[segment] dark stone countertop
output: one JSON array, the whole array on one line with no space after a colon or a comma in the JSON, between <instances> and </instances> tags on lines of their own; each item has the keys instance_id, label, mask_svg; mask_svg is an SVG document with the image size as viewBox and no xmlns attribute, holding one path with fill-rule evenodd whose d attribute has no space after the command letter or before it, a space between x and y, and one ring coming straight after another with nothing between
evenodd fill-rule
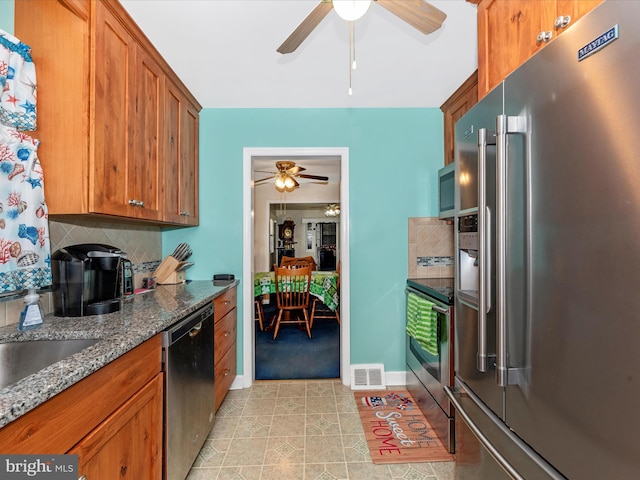
<instances>
[{"instance_id":1,"label":"dark stone countertop","mask_svg":"<svg viewBox=\"0 0 640 480\"><path fill-rule=\"evenodd\" d=\"M184 284L159 286L153 291L138 294L124 301L121 311L108 314L83 317L58 317L46 315L42 326L38 329L22 332L18 331L16 324L0 327L0 343L34 340L73 339L100 339L97 343L67 358L49 366L0 390L0 427L4 426L142 343L239 283L235 281L227 285L215 285L210 281L194 281Z\"/></svg>"}]
</instances>

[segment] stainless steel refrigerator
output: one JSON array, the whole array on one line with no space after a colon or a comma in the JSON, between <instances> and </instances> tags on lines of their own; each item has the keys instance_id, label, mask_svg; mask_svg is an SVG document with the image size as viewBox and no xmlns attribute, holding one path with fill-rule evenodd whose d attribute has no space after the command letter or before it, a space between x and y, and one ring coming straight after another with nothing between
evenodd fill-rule
<instances>
[{"instance_id":1,"label":"stainless steel refrigerator","mask_svg":"<svg viewBox=\"0 0 640 480\"><path fill-rule=\"evenodd\" d=\"M633 479L640 478L640 28L640 1L607 0L510 75L455 124L457 177L467 181L458 185L459 214L456 219L456 259L455 388L447 391L456 407L456 479Z\"/></svg>"}]
</instances>

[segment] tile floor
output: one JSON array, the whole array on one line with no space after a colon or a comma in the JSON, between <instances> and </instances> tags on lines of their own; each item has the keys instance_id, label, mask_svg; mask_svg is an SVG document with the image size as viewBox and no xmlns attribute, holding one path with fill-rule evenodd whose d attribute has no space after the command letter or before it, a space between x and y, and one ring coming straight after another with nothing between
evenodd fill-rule
<instances>
[{"instance_id":1,"label":"tile floor","mask_svg":"<svg viewBox=\"0 0 640 480\"><path fill-rule=\"evenodd\" d=\"M375 480L392 479L415 480L453 480L453 462L376 465L371 462L352 390L337 380L319 380L315 381L258 381L249 389L230 391L218 411L213 429L186 480Z\"/></svg>"}]
</instances>

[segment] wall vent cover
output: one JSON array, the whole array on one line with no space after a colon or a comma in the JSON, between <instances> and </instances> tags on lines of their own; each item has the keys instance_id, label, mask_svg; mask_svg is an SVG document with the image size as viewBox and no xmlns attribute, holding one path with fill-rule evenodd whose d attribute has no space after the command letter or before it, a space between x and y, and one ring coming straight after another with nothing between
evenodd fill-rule
<instances>
[{"instance_id":1,"label":"wall vent cover","mask_svg":"<svg viewBox=\"0 0 640 480\"><path fill-rule=\"evenodd\" d=\"M384 367L384 364L359 364L351 366L351 389L354 390L381 389L386 389Z\"/></svg>"}]
</instances>

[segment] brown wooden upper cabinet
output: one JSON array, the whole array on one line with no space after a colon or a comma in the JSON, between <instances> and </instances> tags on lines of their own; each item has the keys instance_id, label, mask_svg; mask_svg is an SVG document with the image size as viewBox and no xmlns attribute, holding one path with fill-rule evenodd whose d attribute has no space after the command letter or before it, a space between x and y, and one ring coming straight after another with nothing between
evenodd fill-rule
<instances>
[{"instance_id":1,"label":"brown wooden upper cabinet","mask_svg":"<svg viewBox=\"0 0 640 480\"><path fill-rule=\"evenodd\" d=\"M481 0L480 2L468 0L478 4L478 98L483 97L510 73L575 22L579 18L591 10L604 0Z\"/></svg>"},{"instance_id":2,"label":"brown wooden upper cabinet","mask_svg":"<svg viewBox=\"0 0 640 480\"><path fill-rule=\"evenodd\" d=\"M444 119L444 164L447 165L454 161L455 140L454 135L454 130L455 122L458 120L478 102L478 71L476 70L440 107L443 113Z\"/></svg>"},{"instance_id":3,"label":"brown wooden upper cabinet","mask_svg":"<svg viewBox=\"0 0 640 480\"><path fill-rule=\"evenodd\" d=\"M50 215L96 214L163 223L197 225L198 118L201 107L117 0L21 0L15 3L15 32L17 37L31 47L38 74L38 130L32 135L40 140L39 157L44 170L47 203ZM175 97L180 97L178 124L171 115ZM175 191L186 197L179 206L174 206ZM178 151L174 151L166 139L169 135L177 141ZM188 211L191 215L173 215L174 211Z\"/></svg>"},{"instance_id":4,"label":"brown wooden upper cabinet","mask_svg":"<svg viewBox=\"0 0 640 480\"><path fill-rule=\"evenodd\" d=\"M197 225L199 221L198 182L198 164L199 158L198 147L199 115L198 111L180 89L171 84L167 84L166 93L165 130L166 166L167 176L175 176L178 181L166 182L164 220L168 222L189 225Z\"/></svg>"}]
</instances>

